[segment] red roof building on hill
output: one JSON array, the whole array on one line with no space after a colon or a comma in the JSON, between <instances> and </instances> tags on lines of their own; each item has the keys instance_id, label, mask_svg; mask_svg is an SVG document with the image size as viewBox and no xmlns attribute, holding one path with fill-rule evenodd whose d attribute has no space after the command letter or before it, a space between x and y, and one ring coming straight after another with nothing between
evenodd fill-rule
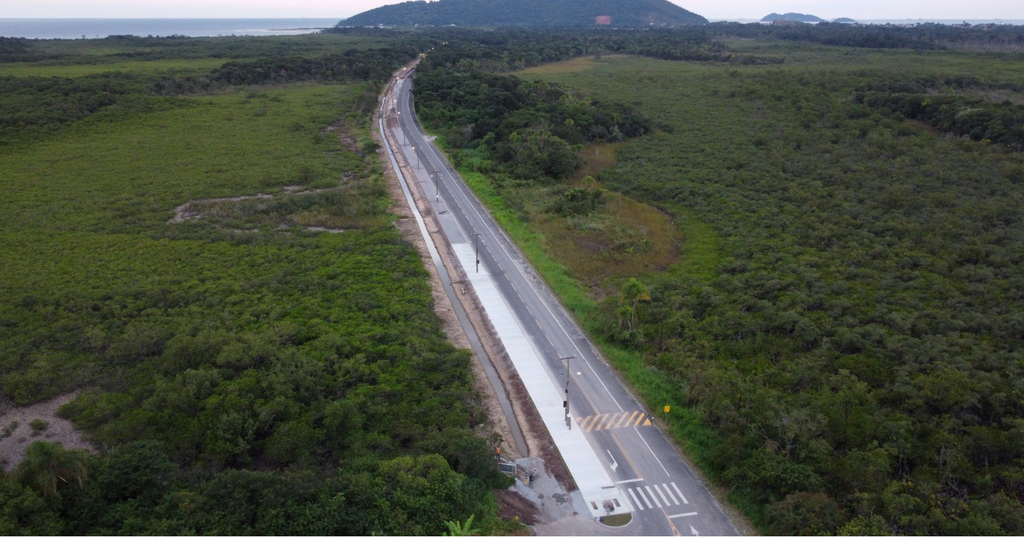
<instances>
[{"instance_id":1,"label":"red roof building on hill","mask_svg":"<svg viewBox=\"0 0 1024 537\"><path fill-rule=\"evenodd\" d=\"M610 25L612 22L612 17L607 15L603 15L595 17L595 23L599 25Z\"/></svg>"}]
</instances>

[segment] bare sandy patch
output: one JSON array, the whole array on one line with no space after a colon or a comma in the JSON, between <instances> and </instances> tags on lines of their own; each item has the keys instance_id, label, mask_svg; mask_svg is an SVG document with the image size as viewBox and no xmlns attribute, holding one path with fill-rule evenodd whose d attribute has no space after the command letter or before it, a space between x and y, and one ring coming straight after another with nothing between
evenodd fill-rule
<instances>
[{"instance_id":1,"label":"bare sandy patch","mask_svg":"<svg viewBox=\"0 0 1024 537\"><path fill-rule=\"evenodd\" d=\"M22 407L10 407L0 410L0 465L6 471L12 471L24 457L27 447L36 441L41 440L60 442L66 449L82 449L96 453L96 448L83 439L82 433L75 428L71 421L59 417L55 414L59 408L74 399L78 392L73 392L45 401Z\"/></svg>"}]
</instances>

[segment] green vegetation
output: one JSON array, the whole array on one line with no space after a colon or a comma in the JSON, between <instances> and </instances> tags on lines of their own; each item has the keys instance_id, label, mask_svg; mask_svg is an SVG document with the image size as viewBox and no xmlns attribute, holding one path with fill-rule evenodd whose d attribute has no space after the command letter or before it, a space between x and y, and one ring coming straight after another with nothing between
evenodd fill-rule
<instances>
[{"instance_id":1,"label":"green vegetation","mask_svg":"<svg viewBox=\"0 0 1024 537\"><path fill-rule=\"evenodd\" d=\"M435 2L407 2L375 8L342 21L341 25L355 27L380 25L405 27L422 26L499 27L503 26L536 27L592 28L601 25L613 25L617 28L628 27L648 28L652 25L659 27L708 24L706 19L665 0L532 0L479 2L474 0L442 0ZM610 17L599 22L596 17Z\"/></svg>"},{"instance_id":2,"label":"green vegetation","mask_svg":"<svg viewBox=\"0 0 1024 537\"><path fill-rule=\"evenodd\" d=\"M8 403L27 404L78 389L82 394L60 410L104 449L99 457L36 441L13 473L0 475L0 534L441 534L450 520L471 520L487 534L517 530L496 517L496 501L489 488L509 485L494 466L489 441L475 431L486 420L472 385L468 354L448 344L430 304L430 289L419 257L390 222L387 193L367 127L385 74L414 56L410 48L343 47L355 38L312 36L306 39L151 40L130 38L97 41L80 56L54 52L51 42L30 42L28 51L82 65L127 61L172 61L233 48L246 58L200 75L143 69L74 78L5 77L3 98L0 191L0 396ZM34 91L45 107L17 100ZM255 76L268 64L276 67L273 76Z\"/></svg>"},{"instance_id":3,"label":"green vegetation","mask_svg":"<svg viewBox=\"0 0 1024 537\"><path fill-rule=\"evenodd\" d=\"M33 419L29 424L29 426L32 431L31 436L37 436L41 434L50 427L47 421L40 419Z\"/></svg>"},{"instance_id":4,"label":"green vegetation","mask_svg":"<svg viewBox=\"0 0 1024 537\"><path fill-rule=\"evenodd\" d=\"M466 163L470 168L480 168L483 162L499 163L500 167L494 170L481 169L486 172L499 172L513 180L566 179L583 165L579 155L580 145L587 142L615 142L645 134L650 131L650 124L628 107L592 102L562 88L544 83L534 84L510 77L484 74L477 65L461 63L465 53L456 46L447 46L420 64L415 92L418 112L426 123L442 126L444 138L452 148L462 150L455 154L456 164Z\"/></svg>"},{"instance_id":5,"label":"green vegetation","mask_svg":"<svg viewBox=\"0 0 1024 537\"><path fill-rule=\"evenodd\" d=\"M460 162L488 173L467 178L560 295L650 406L673 404L671 431L709 475L732 488L731 498L767 533L840 533L1019 534L1024 528L1020 491L1024 410L1021 397L1024 226L1018 209L1024 201L1024 163L1017 144L1020 56L921 50L943 48L952 39L976 43L980 31L849 29L852 49L806 43L844 30L827 26L797 44L782 29L757 41L737 41L726 26L712 26L737 53L785 59L774 66L667 62L641 58L600 58L519 76L529 80L558 84L596 102L628 102L659 123L656 133L624 143L613 166L593 176L608 191L654 205L675 218L682 241L678 263L664 270L611 273L586 275L552 246L535 208L572 200L593 211L578 179L509 182L486 151ZM873 31L885 38L918 51L866 49ZM999 30L1006 43L1020 36ZM448 136L448 124L434 127Z\"/></svg>"},{"instance_id":6,"label":"green vegetation","mask_svg":"<svg viewBox=\"0 0 1024 537\"><path fill-rule=\"evenodd\" d=\"M1017 26L1000 24L988 24L964 28L940 24L921 24L910 27L886 25L853 25L840 22L824 22L817 24L793 24L780 27L758 24L746 24L722 22L706 26L706 31L710 36L722 38L752 38L765 39L761 43L781 44L778 42L807 42L825 45L874 49L953 50L964 50L998 52L1019 52L1024 50L1024 35Z\"/></svg>"}]
</instances>

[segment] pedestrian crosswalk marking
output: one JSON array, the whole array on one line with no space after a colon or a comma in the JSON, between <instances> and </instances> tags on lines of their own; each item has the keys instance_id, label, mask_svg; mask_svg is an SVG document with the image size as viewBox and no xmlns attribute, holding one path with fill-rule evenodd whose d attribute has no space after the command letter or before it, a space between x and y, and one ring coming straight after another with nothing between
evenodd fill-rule
<instances>
[{"instance_id":1,"label":"pedestrian crosswalk marking","mask_svg":"<svg viewBox=\"0 0 1024 537\"><path fill-rule=\"evenodd\" d=\"M596 431L630 427L651 426L652 422L645 412L639 411L628 412L619 413L591 415L576 419L580 428L585 431Z\"/></svg>"},{"instance_id":2,"label":"pedestrian crosswalk marking","mask_svg":"<svg viewBox=\"0 0 1024 537\"><path fill-rule=\"evenodd\" d=\"M647 498L642 489L638 488L636 490L647 505L649 509L653 509L653 505L651 503Z\"/></svg>"},{"instance_id":3,"label":"pedestrian crosswalk marking","mask_svg":"<svg viewBox=\"0 0 1024 537\"><path fill-rule=\"evenodd\" d=\"M664 488L665 492L667 495L675 505L680 505L680 503L665 484L662 484L661 487ZM660 494L662 489L658 489ZM666 499L666 503L668 503L668 499Z\"/></svg>"},{"instance_id":4,"label":"pedestrian crosswalk marking","mask_svg":"<svg viewBox=\"0 0 1024 537\"><path fill-rule=\"evenodd\" d=\"M678 494L684 504L689 504L689 503L685 497L681 492L674 482L671 483L672 486Z\"/></svg>"},{"instance_id":5,"label":"pedestrian crosswalk marking","mask_svg":"<svg viewBox=\"0 0 1024 537\"><path fill-rule=\"evenodd\" d=\"M655 485L654 486L654 490L656 490L658 496L662 497L662 501L664 501L666 506L672 505L673 504L669 503L669 498L665 498L665 493Z\"/></svg>"},{"instance_id":6,"label":"pedestrian crosswalk marking","mask_svg":"<svg viewBox=\"0 0 1024 537\"><path fill-rule=\"evenodd\" d=\"M627 489L628 492L633 499L633 501L641 511L645 510L643 506L632 489Z\"/></svg>"},{"instance_id":7,"label":"pedestrian crosswalk marking","mask_svg":"<svg viewBox=\"0 0 1024 537\"><path fill-rule=\"evenodd\" d=\"M640 511L647 509L662 508L669 508L689 504L688 500L684 496L674 481L668 483L649 485L638 485L634 487L627 487L626 491ZM643 481L642 479L625 481L627 483Z\"/></svg>"},{"instance_id":8,"label":"pedestrian crosswalk marking","mask_svg":"<svg viewBox=\"0 0 1024 537\"><path fill-rule=\"evenodd\" d=\"M651 498L654 503L658 508L662 508L663 507L654 494L649 485L648 487L647 485L646 489Z\"/></svg>"}]
</instances>

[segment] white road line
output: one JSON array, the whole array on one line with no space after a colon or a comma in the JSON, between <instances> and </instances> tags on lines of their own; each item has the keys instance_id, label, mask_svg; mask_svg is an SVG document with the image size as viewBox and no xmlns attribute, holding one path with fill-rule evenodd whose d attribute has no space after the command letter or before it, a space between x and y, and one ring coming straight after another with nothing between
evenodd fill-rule
<instances>
[{"instance_id":1,"label":"white road line","mask_svg":"<svg viewBox=\"0 0 1024 537\"><path fill-rule=\"evenodd\" d=\"M628 493L632 496L634 502L642 512L645 509L638 499L636 495L633 491L632 489L627 489Z\"/></svg>"},{"instance_id":2,"label":"white road line","mask_svg":"<svg viewBox=\"0 0 1024 537\"><path fill-rule=\"evenodd\" d=\"M689 512L691 513L686 513L668 516L669 520L670 519L685 517L697 516L699 514L696 512Z\"/></svg>"},{"instance_id":3,"label":"white road line","mask_svg":"<svg viewBox=\"0 0 1024 537\"><path fill-rule=\"evenodd\" d=\"M651 498L658 508L662 508L663 507L651 489L650 486L645 486L646 489Z\"/></svg>"},{"instance_id":4,"label":"white road line","mask_svg":"<svg viewBox=\"0 0 1024 537\"><path fill-rule=\"evenodd\" d=\"M634 430L651 453L654 458L665 472L670 478L671 475L662 463L653 450L642 436L637 428L631 429Z\"/></svg>"},{"instance_id":5,"label":"white road line","mask_svg":"<svg viewBox=\"0 0 1024 537\"><path fill-rule=\"evenodd\" d=\"M641 482L645 480L642 478L635 478L637 479L633 479L618 481L614 482L614 484L623 484L637 482Z\"/></svg>"},{"instance_id":6,"label":"white road line","mask_svg":"<svg viewBox=\"0 0 1024 537\"><path fill-rule=\"evenodd\" d=\"M669 497L676 506L680 505L680 503L672 493L667 484L662 484L661 487L663 487L668 494Z\"/></svg>"},{"instance_id":7,"label":"white road line","mask_svg":"<svg viewBox=\"0 0 1024 537\"><path fill-rule=\"evenodd\" d=\"M672 486L679 495L682 500L683 504L689 504L689 503L685 497L681 492L674 482L670 482Z\"/></svg>"},{"instance_id":8,"label":"white road line","mask_svg":"<svg viewBox=\"0 0 1024 537\"><path fill-rule=\"evenodd\" d=\"M653 505L651 503L647 498L642 489L638 488L634 490L636 490L644 501L647 504L648 508L653 509Z\"/></svg>"}]
</instances>

